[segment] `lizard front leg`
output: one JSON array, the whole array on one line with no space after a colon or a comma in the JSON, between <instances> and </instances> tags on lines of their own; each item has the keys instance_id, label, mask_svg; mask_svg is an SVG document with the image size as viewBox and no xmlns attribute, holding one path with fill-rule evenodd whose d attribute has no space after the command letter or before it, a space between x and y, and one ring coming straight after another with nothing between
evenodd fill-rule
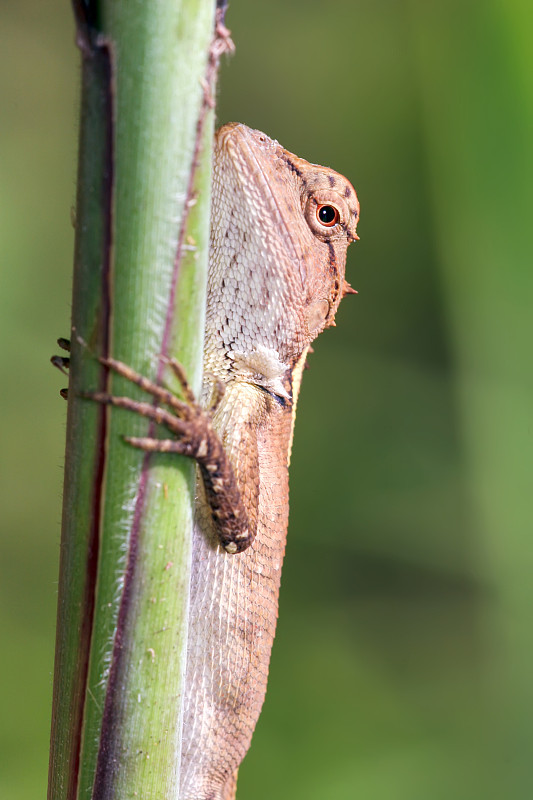
<instances>
[{"instance_id":1,"label":"lizard front leg","mask_svg":"<svg viewBox=\"0 0 533 800\"><path fill-rule=\"evenodd\" d=\"M127 409L146 417L167 428L177 438L169 439L159 439L151 437L124 437L129 444L149 452L177 453L197 460L202 477L215 531L222 546L227 553L234 554L246 550L252 543L256 535L257 521L255 510L251 505L245 506L233 467L226 453L222 442L212 425L211 414L199 406L187 382L183 368L176 360L169 360L170 365L180 381L185 400L181 400L174 394L136 372L125 364L114 359L100 358L101 363L135 384L152 396L157 401L169 407L170 411L147 402L135 401L128 397L99 392L87 392L84 396L95 401Z\"/></svg>"}]
</instances>

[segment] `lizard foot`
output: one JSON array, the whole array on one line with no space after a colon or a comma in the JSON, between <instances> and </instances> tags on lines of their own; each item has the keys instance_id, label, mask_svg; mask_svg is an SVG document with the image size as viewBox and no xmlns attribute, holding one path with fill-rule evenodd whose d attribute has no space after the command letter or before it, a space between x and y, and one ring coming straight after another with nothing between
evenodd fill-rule
<instances>
[{"instance_id":1,"label":"lizard foot","mask_svg":"<svg viewBox=\"0 0 533 800\"><path fill-rule=\"evenodd\" d=\"M180 439L158 439L147 437L124 437L131 444L144 450L163 452L174 452L194 458L202 458L207 448L203 439L211 433L209 418L196 402L194 395L188 383L182 366L176 360L169 360L169 364L178 378L183 392L184 400L179 399L175 394L138 373L124 363L111 358L99 358L102 364L138 386L157 401L172 409L170 411L148 402L137 401L125 396L117 396L102 392L91 392L83 395L98 402L130 410L164 426Z\"/></svg>"},{"instance_id":2,"label":"lizard foot","mask_svg":"<svg viewBox=\"0 0 533 800\"><path fill-rule=\"evenodd\" d=\"M222 546L230 554L241 552L252 544L256 531L251 529L233 470L222 443L212 425L210 413L203 410L196 401L194 394L187 381L184 369L175 359L169 359L168 363L180 382L184 400L140 374L122 362L109 358L99 358L102 364L138 386L170 410L148 402L137 401L125 396L117 396L101 392L84 393L84 397L102 403L130 410L163 426L177 438L159 439L151 436L143 437L125 437L125 441L133 446L149 452L176 453L195 459L200 468L216 532ZM217 388L216 406L220 402L223 392L222 385Z\"/></svg>"}]
</instances>

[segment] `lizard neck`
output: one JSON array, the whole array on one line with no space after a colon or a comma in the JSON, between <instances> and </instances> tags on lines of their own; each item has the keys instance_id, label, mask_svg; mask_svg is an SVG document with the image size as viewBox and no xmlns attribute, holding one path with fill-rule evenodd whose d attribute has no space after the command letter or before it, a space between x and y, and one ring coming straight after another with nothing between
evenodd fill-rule
<instances>
[{"instance_id":1,"label":"lizard neck","mask_svg":"<svg viewBox=\"0 0 533 800\"><path fill-rule=\"evenodd\" d=\"M298 399L307 356L309 349L309 344L303 351L292 372L292 395L293 399L292 406L292 421L288 451L288 466L290 466L294 433L294 429Z\"/></svg>"}]
</instances>

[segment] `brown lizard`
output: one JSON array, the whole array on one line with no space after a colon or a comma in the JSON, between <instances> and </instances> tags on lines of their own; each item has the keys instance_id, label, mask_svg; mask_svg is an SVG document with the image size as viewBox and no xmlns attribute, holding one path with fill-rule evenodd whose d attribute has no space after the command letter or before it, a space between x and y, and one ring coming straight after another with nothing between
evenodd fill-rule
<instances>
[{"instance_id":1,"label":"brown lizard","mask_svg":"<svg viewBox=\"0 0 533 800\"><path fill-rule=\"evenodd\" d=\"M288 471L297 399L306 358L312 340L325 328L332 325L341 298L353 291L344 278L347 245L355 240L359 209L355 190L344 177L330 169L311 164L283 149L276 141L241 124L224 125L215 137L211 230L204 359L204 383L201 401L197 403L177 362L171 362L183 386L183 401L111 358L102 362L142 387L159 402L159 406L94 392L92 399L133 410L165 426L175 437L167 439L131 438L129 443L146 450L182 453L196 460L199 467L189 623L181 773L180 800L232 800L235 796L237 770L249 746L265 695L270 655L276 627L280 578L288 520Z\"/></svg>"}]
</instances>

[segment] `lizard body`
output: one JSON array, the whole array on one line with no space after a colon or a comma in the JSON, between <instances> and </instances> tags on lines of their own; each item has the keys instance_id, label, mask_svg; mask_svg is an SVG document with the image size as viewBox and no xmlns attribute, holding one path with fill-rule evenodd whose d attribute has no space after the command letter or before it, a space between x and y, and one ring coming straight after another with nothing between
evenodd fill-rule
<instances>
[{"instance_id":1,"label":"lizard body","mask_svg":"<svg viewBox=\"0 0 533 800\"><path fill-rule=\"evenodd\" d=\"M248 495L247 508L256 503L257 530L254 544L233 558L221 554L206 502L199 502L193 546L193 567L182 768L182 800L224 798L221 789L238 767L247 750L265 695L270 654L277 618L278 595L288 519L288 466L297 396L308 346L318 331L331 322L344 290L345 247L355 234L357 209L355 193L344 178L295 157L263 134L240 125L224 126L217 134L214 161L212 217L204 370L225 383L225 393L212 424L224 443L244 492ZM332 244L329 227L318 231L325 239L318 239L306 220L306 211L320 191L319 201L339 203L339 185L346 228ZM213 383L207 380L203 402L209 398Z\"/></svg>"},{"instance_id":2,"label":"lizard body","mask_svg":"<svg viewBox=\"0 0 533 800\"><path fill-rule=\"evenodd\" d=\"M346 248L355 238L359 207L353 186L337 172L301 160L259 131L232 123L218 130L215 140L203 386L202 400L196 404L176 363L187 402L178 400L118 362L103 360L106 364L136 382L173 410L171 414L151 405L94 393L93 399L127 407L168 426L177 439L130 439L131 443L144 449L185 453L198 461L197 507L194 531L181 769L180 800L234 800L237 771L248 748L264 700L270 656L276 626L280 578L288 520L288 471L296 405L303 368L311 341L333 322L341 297L352 290L344 279Z\"/></svg>"}]
</instances>

